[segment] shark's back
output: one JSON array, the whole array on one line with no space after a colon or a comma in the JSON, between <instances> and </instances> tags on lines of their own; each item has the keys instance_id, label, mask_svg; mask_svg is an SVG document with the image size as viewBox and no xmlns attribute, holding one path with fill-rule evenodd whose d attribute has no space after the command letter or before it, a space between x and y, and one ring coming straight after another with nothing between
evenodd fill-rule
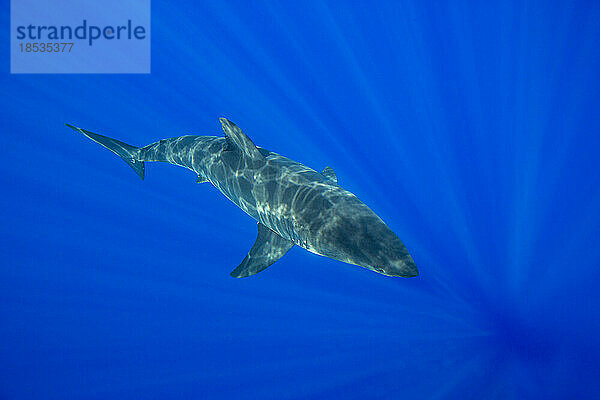
<instances>
[{"instance_id":1,"label":"shark's back","mask_svg":"<svg viewBox=\"0 0 600 400\"><path fill-rule=\"evenodd\" d=\"M244 168L244 164L240 159L236 159L237 154L222 154L218 163L214 163L207 172L207 180L211 181L221 192L239 207L259 222L286 238L296 243L302 242L302 234L300 221L304 219L303 215L310 214L310 209L326 209L332 204L328 199L326 193L345 191L329 178L303 164L266 149L258 147L259 151L265 160L264 164L257 168Z\"/></svg>"}]
</instances>

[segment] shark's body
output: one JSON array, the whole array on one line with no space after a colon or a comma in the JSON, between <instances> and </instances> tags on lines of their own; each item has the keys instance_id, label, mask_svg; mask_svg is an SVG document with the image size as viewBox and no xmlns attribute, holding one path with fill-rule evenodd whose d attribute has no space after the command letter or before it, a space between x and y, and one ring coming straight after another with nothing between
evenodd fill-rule
<instances>
[{"instance_id":1,"label":"shark's body","mask_svg":"<svg viewBox=\"0 0 600 400\"><path fill-rule=\"evenodd\" d=\"M230 274L235 277L246 277L260 272L279 259L293 246L297 245L311 252L352 264L356 264L386 275L409 277L418 275L416 265L400 240L383 222L380 218L354 195L337 184L337 177L330 167L320 173L300 163L256 146L240 129L228 120L220 118L226 137L204 136L183 136L159 141L144 147L138 148L110 138L68 125L118 155L134 169L140 178L144 179L144 162L151 161L167 162L187 168L198 174L197 183L210 182L235 204L258 222L258 238L244 261Z\"/></svg>"}]
</instances>

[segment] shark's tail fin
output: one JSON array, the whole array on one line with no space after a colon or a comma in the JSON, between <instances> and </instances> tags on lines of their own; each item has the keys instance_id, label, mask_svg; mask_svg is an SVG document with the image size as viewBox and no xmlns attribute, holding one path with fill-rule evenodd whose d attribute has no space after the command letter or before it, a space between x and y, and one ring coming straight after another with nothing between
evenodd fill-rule
<instances>
[{"instance_id":1,"label":"shark's tail fin","mask_svg":"<svg viewBox=\"0 0 600 400\"><path fill-rule=\"evenodd\" d=\"M120 157L131 167L142 180L144 179L145 171L144 161L139 160L139 148L108 137L93 133L77 127L67 124L65 125L82 134L106 148Z\"/></svg>"}]
</instances>

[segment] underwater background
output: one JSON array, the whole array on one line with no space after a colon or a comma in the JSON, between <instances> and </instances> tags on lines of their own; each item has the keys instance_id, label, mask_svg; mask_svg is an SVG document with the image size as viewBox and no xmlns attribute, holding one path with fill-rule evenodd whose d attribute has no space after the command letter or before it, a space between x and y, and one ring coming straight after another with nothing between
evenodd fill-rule
<instances>
[{"instance_id":1,"label":"underwater background","mask_svg":"<svg viewBox=\"0 0 600 400\"><path fill-rule=\"evenodd\" d=\"M600 137L600 2L324 2L152 1L152 72L148 75L9 75L8 1L0 7L3 29L0 113L2 125L0 263L0 399L517 399L600 398L599 360L600 196L599 153ZM118 157L63 125L68 123L136 145L185 134L221 135L219 116L230 118L258 145L320 170L329 165L336 171L340 183L371 207L401 238L419 267L419 278L391 278L294 248L268 270L244 280L229 277L255 241L256 223L209 184L198 185L190 170L149 162L143 183Z\"/></svg>"}]
</instances>

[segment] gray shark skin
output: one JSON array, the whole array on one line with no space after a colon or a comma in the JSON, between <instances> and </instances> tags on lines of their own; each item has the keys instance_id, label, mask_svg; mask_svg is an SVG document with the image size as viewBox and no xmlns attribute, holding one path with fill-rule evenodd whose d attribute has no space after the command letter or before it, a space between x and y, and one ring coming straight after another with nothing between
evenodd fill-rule
<instances>
[{"instance_id":1,"label":"gray shark skin","mask_svg":"<svg viewBox=\"0 0 600 400\"><path fill-rule=\"evenodd\" d=\"M151 161L166 162L190 169L197 174L197 183L209 182L222 192L226 197L258 222L258 237L253 247L239 266L230 273L234 277L247 277L262 271L279 259L291 248L296 245L316 254L363 267L384 275L398 277L413 277L419 275L414 261L401 241L376 214L353 194L339 186L334 171L328 167L320 173L302 164L257 146L233 123L224 118L219 118L226 137L204 136L184 136L162 140L140 148L66 124L119 156L144 180L144 163Z\"/></svg>"}]
</instances>

